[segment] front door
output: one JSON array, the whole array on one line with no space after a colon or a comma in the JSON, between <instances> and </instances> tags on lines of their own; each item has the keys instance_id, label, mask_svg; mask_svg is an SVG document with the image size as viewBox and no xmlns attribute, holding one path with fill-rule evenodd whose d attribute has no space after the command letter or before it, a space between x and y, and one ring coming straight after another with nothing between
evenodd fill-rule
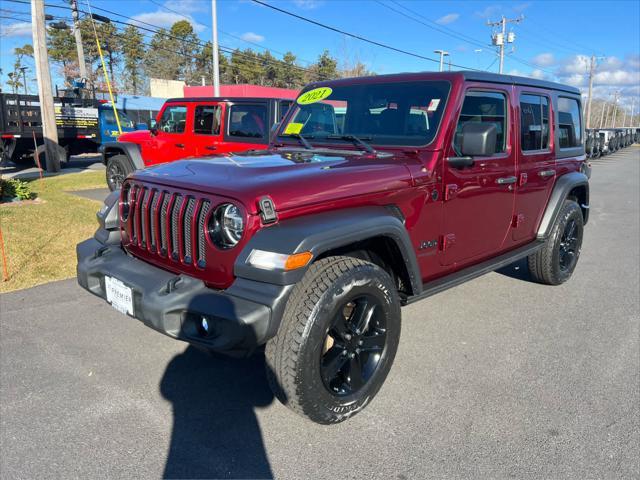
<instances>
[{"instance_id":1,"label":"front door","mask_svg":"<svg viewBox=\"0 0 640 480\"><path fill-rule=\"evenodd\" d=\"M191 155L187 151L188 144L187 137L187 129L191 128L188 124L189 117L187 116L188 109L186 104L170 104L165 106L160 116L160 119L157 125L157 134L151 137L149 143L149 148L145 150L143 146L142 155L146 165L152 165L177 160Z\"/></svg>"},{"instance_id":2,"label":"front door","mask_svg":"<svg viewBox=\"0 0 640 480\"><path fill-rule=\"evenodd\" d=\"M511 93L510 87L492 90L470 87L466 92L453 136L453 140L446 153L447 157L461 156L462 127L469 122L486 122L494 124L497 130L496 153L489 157L475 157L473 166L455 169L445 161L444 174L444 230L441 248L445 249L441 257L444 265L466 264L494 254L501 249L510 230L515 199L516 171L512 121L513 115L510 99Z\"/></svg>"}]
</instances>

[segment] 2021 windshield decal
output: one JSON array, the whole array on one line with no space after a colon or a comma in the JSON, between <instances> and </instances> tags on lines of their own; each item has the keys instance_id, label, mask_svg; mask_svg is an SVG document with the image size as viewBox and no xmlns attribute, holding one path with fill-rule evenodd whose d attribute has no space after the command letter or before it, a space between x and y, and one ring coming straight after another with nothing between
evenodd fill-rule
<instances>
[{"instance_id":1,"label":"2021 windshield decal","mask_svg":"<svg viewBox=\"0 0 640 480\"><path fill-rule=\"evenodd\" d=\"M296 101L300 105L305 105L315 103L325 99L329 97L333 90L329 87L320 87L308 91L301 95Z\"/></svg>"}]
</instances>

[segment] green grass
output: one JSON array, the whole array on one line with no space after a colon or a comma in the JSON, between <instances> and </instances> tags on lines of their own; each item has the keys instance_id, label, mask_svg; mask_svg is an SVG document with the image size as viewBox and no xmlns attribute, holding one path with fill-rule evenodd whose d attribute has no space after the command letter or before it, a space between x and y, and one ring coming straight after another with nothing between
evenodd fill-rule
<instances>
[{"instance_id":1,"label":"green grass","mask_svg":"<svg viewBox=\"0 0 640 480\"><path fill-rule=\"evenodd\" d=\"M0 221L8 263L9 281L0 281L0 293L26 288L56 280L74 277L76 264L75 247L77 243L92 236L97 227L96 212L101 207L101 203L67 193L67 191L106 187L104 172L89 172L64 175L31 181L31 187L42 203L28 203L17 205L0 204Z\"/></svg>"}]
</instances>

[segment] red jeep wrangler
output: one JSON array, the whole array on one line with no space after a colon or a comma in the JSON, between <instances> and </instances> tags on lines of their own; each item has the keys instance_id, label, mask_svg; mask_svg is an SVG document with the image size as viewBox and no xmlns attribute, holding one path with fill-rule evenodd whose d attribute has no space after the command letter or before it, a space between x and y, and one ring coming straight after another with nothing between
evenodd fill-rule
<instances>
[{"instance_id":1,"label":"red jeep wrangler","mask_svg":"<svg viewBox=\"0 0 640 480\"><path fill-rule=\"evenodd\" d=\"M219 153L224 153L266 148L269 142L269 134L273 125L281 120L293 102L287 99L253 98L177 98L167 100L157 117L156 124L151 130L123 133L116 142L107 142L102 149L103 162L106 166L106 178L109 188L113 191L119 189L127 175L137 169L190 157L199 157Z\"/></svg>"},{"instance_id":2,"label":"red jeep wrangler","mask_svg":"<svg viewBox=\"0 0 640 480\"><path fill-rule=\"evenodd\" d=\"M391 367L400 338L401 307L526 257L533 280L554 286L568 280L576 268L589 211L589 186L585 168L581 97L576 88L533 79L474 72L391 74L314 83L303 90L277 131L269 150L180 161L136 172L125 181L120 194L114 192L99 213L100 226L94 237L77 246L79 284L119 310L168 335L217 352L248 353L265 344L268 376L276 396L295 411L321 424L343 421L364 408L378 392Z\"/></svg>"}]
</instances>

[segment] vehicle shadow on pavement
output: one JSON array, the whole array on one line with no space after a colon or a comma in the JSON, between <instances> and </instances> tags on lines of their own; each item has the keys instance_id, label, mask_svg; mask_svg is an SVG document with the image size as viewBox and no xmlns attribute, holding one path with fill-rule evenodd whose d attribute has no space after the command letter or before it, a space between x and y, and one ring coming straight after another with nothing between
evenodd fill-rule
<instances>
[{"instance_id":1,"label":"vehicle shadow on pavement","mask_svg":"<svg viewBox=\"0 0 640 480\"><path fill-rule=\"evenodd\" d=\"M184 352L174 357L167 367L160 385L161 394L173 404L174 420L173 431L163 478L273 478L265 450L261 432L255 413L255 408L263 408L271 404L274 398L266 380L264 355L259 353L247 359L237 359L210 355L189 345Z\"/></svg>"},{"instance_id":2,"label":"vehicle shadow on pavement","mask_svg":"<svg viewBox=\"0 0 640 480\"><path fill-rule=\"evenodd\" d=\"M532 278L531 278L528 266L527 258L523 258L511 264L496 270L497 273L501 274L514 279L526 281L533 282Z\"/></svg>"}]
</instances>

